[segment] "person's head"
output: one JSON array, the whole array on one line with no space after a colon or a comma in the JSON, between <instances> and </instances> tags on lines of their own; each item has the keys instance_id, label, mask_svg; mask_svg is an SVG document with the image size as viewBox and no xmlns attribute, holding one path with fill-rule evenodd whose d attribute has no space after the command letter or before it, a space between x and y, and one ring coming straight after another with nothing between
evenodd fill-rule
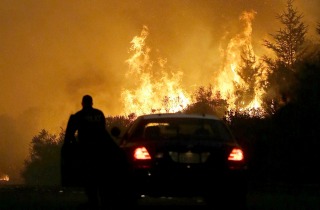
<instances>
[{"instance_id":1,"label":"person's head","mask_svg":"<svg viewBox=\"0 0 320 210\"><path fill-rule=\"evenodd\" d=\"M93 100L91 96L89 95L84 95L82 99L82 106L85 107L92 107L93 103Z\"/></svg>"}]
</instances>

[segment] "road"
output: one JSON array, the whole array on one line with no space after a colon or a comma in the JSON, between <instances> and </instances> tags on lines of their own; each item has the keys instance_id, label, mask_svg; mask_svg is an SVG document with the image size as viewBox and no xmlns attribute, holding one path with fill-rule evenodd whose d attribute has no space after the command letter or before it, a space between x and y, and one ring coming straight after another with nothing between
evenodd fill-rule
<instances>
[{"instance_id":1,"label":"road","mask_svg":"<svg viewBox=\"0 0 320 210\"><path fill-rule=\"evenodd\" d=\"M79 210L85 204L86 200L85 195L81 189L43 188L20 186L0 186L0 210L73 210ZM319 186L310 185L298 186L274 185L264 185L262 186L251 186L249 189L249 193L247 198L248 210L271 210L275 209L288 210L320 210L320 190ZM162 209L169 210L207 210L205 203L201 198L160 198L156 199L147 197L141 199L139 202L139 209L158 210Z\"/></svg>"}]
</instances>

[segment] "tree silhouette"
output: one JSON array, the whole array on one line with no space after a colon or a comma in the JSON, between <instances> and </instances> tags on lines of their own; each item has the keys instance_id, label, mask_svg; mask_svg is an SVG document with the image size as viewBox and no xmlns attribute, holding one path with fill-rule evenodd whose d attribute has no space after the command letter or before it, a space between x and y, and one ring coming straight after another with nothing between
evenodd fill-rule
<instances>
[{"instance_id":1,"label":"tree silhouette","mask_svg":"<svg viewBox=\"0 0 320 210\"><path fill-rule=\"evenodd\" d=\"M277 57L277 61L282 63L286 68L291 68L298 59L300 59L304 51L302 47L305 41L305 35L307 32L307 27L302 21L303 15L299 13L296 9L293 8L293 0L287 0L287 5L286 10L276 16L276 17L284 27L278 30L276 34L271 34L275 42L271 42L267 40L264 40L264 45L275 53Z\"/></svg>"},{"instance_id":2,"label":"tree silhouette","mask_svg":"<svg viewBox=\"0 0 320 210\"><path fill-rule=\"evenodd\" d=\"M208 114L214 114L221 118L223 118L227 110L227 104L226 100L222 99L221 95L219 92L213 93L212 85L210 83L207 87L203 86L201 86L197 89L194 92L192 96L194 101L195 102L191 104L186 107L183 111L185 113L189 113Z\"/></svg>"},{"instance_id":3,"label":"tree silhouette","mask_svg":"<svg viewBox=\"0 0 320 210\"><path fill-rule=\"evenodd\" d=\"M30 185L40 185L55 186L60 185L61 181L61 169L60 165L61 161L61 150L64 139L65 134L65 130L62 129L58 135L50 134L46 129L42 129L39 134L33 137L30 144L29 152L29 156L24 163L24 167L21 172L21 175L24 180L25 184ZM131 114L127 116L116 116L112 117L110 116L106 118L106 124L109 131L113 126L117 126L122 130L126 129L131 122L136 118L136 114Z\"/></svg>"},{"instance_id":4,"label":"tree silhouette","mask_svg":"<svg viewBox=\"0 0 320 210\"><path fill-rule=\"evenodd\" d=\"M60 152L64 137L64 133L62 130L59 135L50 134L49 132L43 129L39 133L39 134L33 137L30 147L29 158L25 160L25 167L21 173L26 185L60 185Z\"/></svg>"},{"instance_id":5,"label":"tree silhouette","mask_svg":"<svg viewBox=\"0 0 320 210\"><path fill-rule=\"evenodd\" d=\"M305 40L305 36L307 32L307 26L302 21L303 16L297 10L293 8L293 0L287 0L286 10L276 16L276 17L284 27L278 30L276 34L271 34L274 40L273 42L264 39L264 45L275 53L276 58L274 59L264 55L263 59L267 66L269 74L268 75L267 84L265 88L266 95L264 97L265 104L272 104L272 109L276 110L291 100L294 96L292 89L296 84L296 73L297 71L296 64L304 59L303 56L305 52L304 46Z\"/></svg>"}]
</instances>

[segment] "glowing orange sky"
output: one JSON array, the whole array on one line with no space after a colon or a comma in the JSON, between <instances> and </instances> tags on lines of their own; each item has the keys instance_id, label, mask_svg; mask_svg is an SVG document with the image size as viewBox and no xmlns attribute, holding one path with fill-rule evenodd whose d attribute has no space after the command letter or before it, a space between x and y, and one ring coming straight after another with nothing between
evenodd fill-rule
<instances>
[{"instance_id":1,"label":"glowing orange sky","mask_svg":"<svg viewBox=\"0 0 320 210\"><path fill-rule=\"evenodd\" d=\"M160 0L128 0L124 1L110 0L85 1L79 0L63 1L11 0L0 0L0 79L0 153L8 156L0 161L0 170L24 159L28 152L28 145L32 137L43 128L53 132L59 131L60 127L64 127L68 116L79 109L82 95L89 93L94 97L94 105L104 111L106 115L120 115L124 113L120 98L122 89L130 87L132 81L125 77L129 67L125 62L129 57L130 43L133 37L139 35L144 24L149 27L149 34L147 42L154 55L166 58L169 65L183 72L182 83L184 89L190 91L196 86L209 84L211 76L221 67L220 49L226 47L228 40L241 30L239 15L246 10L253 10L257 12L253 25L252 44L257 55L267 53L261 44L263 39L267 38L279 28L275 15L284 9L285 1L273 0ZM304 19L309 27L309 37L313 37L314 33L313 29L320 20L314 18L318 17L319 0L296 0L294 4L304 15ZM9 155L8 146L11 146Z\"/></svg>"}]
</instances>

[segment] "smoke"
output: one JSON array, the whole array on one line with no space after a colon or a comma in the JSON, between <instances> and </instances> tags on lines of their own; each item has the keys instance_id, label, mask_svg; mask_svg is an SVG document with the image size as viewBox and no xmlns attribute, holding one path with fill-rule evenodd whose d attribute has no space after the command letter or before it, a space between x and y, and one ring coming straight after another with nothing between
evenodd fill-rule
<instances>
[{"instance_id":1,"label":"smoke","mask_svg":"<svg viewBox=\"0 0 320 210\"><path fill-rule=\"evenodd\" d=\"M69 115L81 108L80 103L83 94L91 94L94 99L94 105L104 111L106 115L120 115L124 113L121 94L130 82L125 76L128 70L127 60L129 56L130 40L139 34L144 24L149 27L148 44L153 52L167 59L168 64L184 72L182 80L183 88L189 91L198 85L205 85L210 82L209 78L220 68L221 60L219 48L227 46L227 41L241 30L239 15L244 11L253 10L257 12L253 25L252 43L256 53L262 55L265 51L262 46L262 40L279 28L274 15L284 9L285 1L271 0L260 1L256 0L203 0L195 1L191 0L127 1L108 0L88 1L42 1L0 0L0 44L1 48L0 65L0 155L0 173L10 174L11 178L17 175L27 155L31 139L43 128L55 134L65 127ZM311 27L317 23L319 0L306 1L298 0L295 5L303 14Z\"/></svg>"}]
</instances>

